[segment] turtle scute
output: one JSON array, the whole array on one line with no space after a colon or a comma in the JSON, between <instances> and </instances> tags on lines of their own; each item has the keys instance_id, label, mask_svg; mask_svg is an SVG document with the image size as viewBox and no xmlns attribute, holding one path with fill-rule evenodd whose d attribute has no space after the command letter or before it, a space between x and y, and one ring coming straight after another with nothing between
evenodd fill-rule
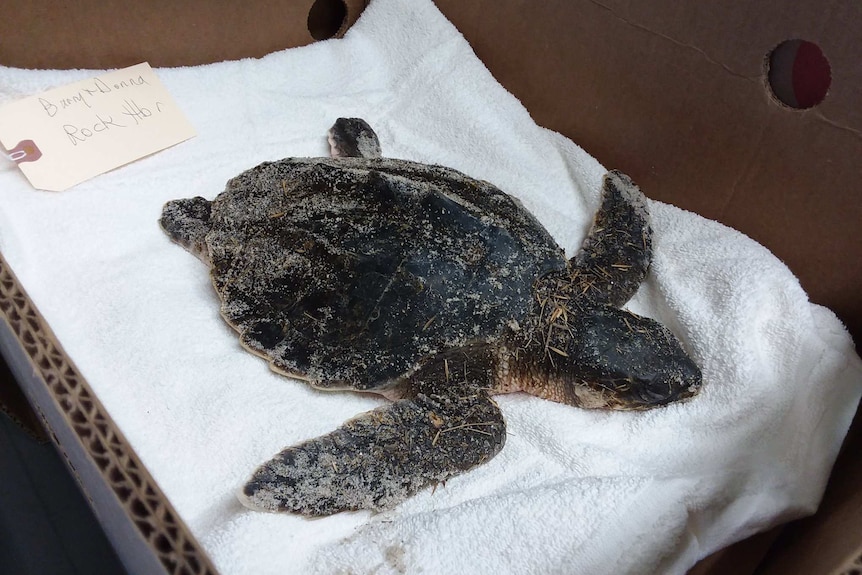
<instances>
[{"instance_id":1,"label":"turtle scute","mask_svg":"<svg viewBox=\"0 0 862 575\"><path fill-rule=\"evenodd\" d=\"M567 267L561 251L544 229L516 203L491 186L450 169L391 159L346 158L342 159L289 159L263 164L233 179L213 203L207 244L211 253L213 282L221 300L223 317L240 332L245 347L269 359L278 371L297 375L322 389L384 390L412 371L424 358L477 341L497 342L511 320L525 317L534 306L532 288L536 276Z\"/></svg>"}]
</instances>

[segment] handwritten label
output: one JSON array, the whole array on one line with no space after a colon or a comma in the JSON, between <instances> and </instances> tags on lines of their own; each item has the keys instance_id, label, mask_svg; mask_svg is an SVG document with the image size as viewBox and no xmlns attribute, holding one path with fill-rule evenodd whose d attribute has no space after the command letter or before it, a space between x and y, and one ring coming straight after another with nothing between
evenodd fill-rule
<instances>
[{"instance_id":1,"label":"handwritten label","mask_svg":"<svg viewBox=\"0 0 862 575\"><path fill-rule=\"evenodd\" d=\"M62 191L91 178L191 138L195 132L148 64L144 63L57 88L0 107L0 143L7 151L20 150L23 143L28 142L32 151L24 161L16 157L19 167L34 187L44 190Z\"/></svg>"}]
</instances>

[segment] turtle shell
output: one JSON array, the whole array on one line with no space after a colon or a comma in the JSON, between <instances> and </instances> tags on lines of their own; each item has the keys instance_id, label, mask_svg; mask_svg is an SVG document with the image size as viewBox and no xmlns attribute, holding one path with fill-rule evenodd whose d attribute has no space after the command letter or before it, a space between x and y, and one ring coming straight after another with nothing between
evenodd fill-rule
<instances>
[{"instance_id":1,"label":"turtle shell","mask_svg":"<svg viewBox=\"0 0 862 575\"><path fill-rule=\"evenodd\" d=\"M535 305L532 288L537 277L566 267L565 255L545 229L515 199L491 185L448 168L385 158L298 159L264 163L233 178L211 206L211 228L207 236L213 283L221 299L223 317L240 332L244 347L269 359L275 370L305 379L317 387L383 391L414 370L422 359L452 348L478 343L495 344L507 329L515 328Z\"/></svg>"}]
</instances>

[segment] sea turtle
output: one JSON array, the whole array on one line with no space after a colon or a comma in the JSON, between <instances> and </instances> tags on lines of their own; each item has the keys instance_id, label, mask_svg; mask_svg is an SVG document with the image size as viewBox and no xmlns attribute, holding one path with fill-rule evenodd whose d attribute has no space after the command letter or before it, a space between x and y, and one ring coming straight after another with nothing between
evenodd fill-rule
<instances>
[{"instance_id":1,"label":"sea turtle","mask_svg":"<svg viewBox=\"0 0 862 575\"><path fill-rule=\"evenodd\" d=\"M643 281L651 261L651 232L646 200L629 178L615 170L604 177L600 210L580 250L571 260L520 202L490 184L445 167L382 157L377 135L363 119L341 117L328 132L332 158L292 158L263 163L236 176L212 202L200 197L167 202L159 222L169 236L209 265L224 319L239 332L243 346L268 360L272 369L323 390L351 390L381 394L394 402L355 417L333 432L287 448L255 471L238 495L248 507L318 516L349 510L390 508L416 492L490 460L504 445L507 427L492 394L520 391L571 405L590 408L644 409L693 396L701 386L701 372L669 330L655 321L620 309Z\"/></svg>"}]
</instances>

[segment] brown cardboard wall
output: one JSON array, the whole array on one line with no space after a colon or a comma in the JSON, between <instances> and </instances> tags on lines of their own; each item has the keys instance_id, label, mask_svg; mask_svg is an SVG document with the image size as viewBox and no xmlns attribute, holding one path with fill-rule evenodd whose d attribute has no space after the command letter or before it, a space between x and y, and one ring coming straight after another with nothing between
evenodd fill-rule
<instances>
[{"instance_id":1,"label":"brown cardboard wall","mask_svg":"<svg viewBox=\"0 0 862 575\"><path fill-rule=\"evenodd\" d=\"M688 2L605 0L471 0L434 0L466 37L494 75L529 108L537 122L571 137L606 165L628 171L649 195L736 227L768 247L791 267L815 301L835 309L862 346L862 233L862 33L862 4L856 0L781 2L774 0L693 0ZM154 66L187 65L256 56L343 32L357 17L366 0L252 0L242 3L211 3L200 0L137 3L130 0L80 0L73 4L34 0L25 9L4 10L0 23L0 64L25 67L108 68L148 61ZM829 573L858 552L861 531L859 455L847 448L819 516L797 525L770 554L771 573ZM767 54L782 41L800 37L818 44L831 63L831 89L820 105L805 111L787 109L772 97L765 80ZM724 567L743 564L729 556L712 564ZM772 536L762 538L752 553L759 556Z\"/></svg>"},{"instance_id":2,"label":"brown cardboard wall","mask_svg":"<svg viewBox=\"0 0 862 575\"><path fill-rule=\"evenodd\" d=\"M647 3L608 0L550 1L543 3L437 0L438 7L459 27L498 80L523 101L537 122L571 137L608 166L628 172L651 196L734 226L768 247L796 273L814 301L834 309L859 341L862 337L862 298L856 297L862 282L862 141L862 40L862 4L852 1L798 3L702 0L684 3L662 0ZM799 112L778 103L767 86L765 61L770 51L782 41L800 37L819 44L831 64L832 86L825 100L817 107Z\"/></svg>"},{"instance_id":3,"label":"brown cardboard wall","mask_svg":"<svg viewBox=\"0 0 862 575\"><path fill-rule=\"evenodd\" d=\"M368 0L259 0L247 2L209 2L205 0L152 0L144 3L127 0L78 0L74 2L56 2L49 0L31 0L17 9L4 9L0 24L0 64L26 68L92 68L101 69L123 67L147 61L154 67L193 65L250 57L260 57L271 52L343 34L358 17Z\"/></svg>"}]
</instances>

